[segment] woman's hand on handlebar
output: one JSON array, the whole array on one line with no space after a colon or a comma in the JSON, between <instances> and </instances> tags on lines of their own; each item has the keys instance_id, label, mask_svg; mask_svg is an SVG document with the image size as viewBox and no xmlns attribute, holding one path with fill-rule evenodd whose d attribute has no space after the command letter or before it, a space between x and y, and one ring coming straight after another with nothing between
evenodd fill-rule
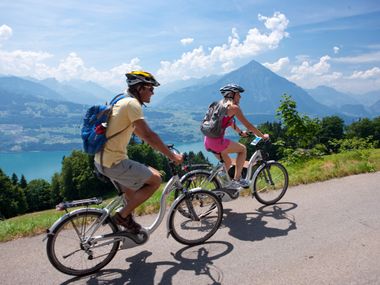
<instances>
[{"instance_id":1,"label":"woman's hand on handlebar","mask_svg":"<svg viewBox=\"0 0 380 285\"><path fill-rule=\"evenodd\" d=\"M258 136L254 133L250 131L243 131L240 133L245 133L245 135L240 135L245 137L250 135L252 136L261 137L264 141L268 141L270 138L269 134L263 134L262 136Z\"/></svg>"},{"instance_id":2,"label":"woman's hand on handlebar","mask_svg":"<svg viewBox=\"0 0 380 285\"><path fill-rule=\"evenodd\" d=\"M266 141L270 139L270 138L269 134L264 134L262 137L263 140Z\"/></svg>"}]
</instances>

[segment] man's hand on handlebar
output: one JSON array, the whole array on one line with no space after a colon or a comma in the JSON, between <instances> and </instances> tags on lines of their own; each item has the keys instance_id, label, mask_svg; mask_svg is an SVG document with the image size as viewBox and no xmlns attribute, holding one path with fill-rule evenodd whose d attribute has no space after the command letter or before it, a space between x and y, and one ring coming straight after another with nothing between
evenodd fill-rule
<instances>
[{"instance_id":1,"label":"man's hand on handlebar","mask_svg":"<svg viewBox=\"0 0 380 285\"><path fill-rule=\"evenodd\" d=\"M183 163L184 159L184 155L179 152L180 151L176 149L173 144L167 145L170 151L170 155L168 157L174 164L179 165Z\"/></svg>"},{"instance_id":2,"label":"man's hand on handlebar","mask_svg":"<svg viewBox=\"0 0 380 285\"><path fill-rule=\"evenodd\" d=\"M172 157L170 157L170 160L174 162L177 165L179 165L183 163L184 157L183 159L183 154L181 154L173 153Z\"/></svg>"}]
</instances>

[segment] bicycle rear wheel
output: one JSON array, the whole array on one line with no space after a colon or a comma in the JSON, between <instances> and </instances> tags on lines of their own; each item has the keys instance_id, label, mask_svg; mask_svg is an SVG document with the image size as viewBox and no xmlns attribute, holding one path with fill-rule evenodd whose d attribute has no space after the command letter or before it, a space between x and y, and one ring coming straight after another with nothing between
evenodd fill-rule
<instances>
[{"instance_id":1,"label":"bicycle rear wheel","mask_svg":"<svg viewBox=\"0 0 380 285\"><path fill-rule=\"evenodd\" d=\"M283 197L287 190L288 186L288 175L287 171L284 166L279 163L275 161L269 161L259 167L261 168L254 179L253 188L253 194L257 200L261 203L265 205L270 205L276 203Z\"/></svg>"},{"instance_id":2,"label":"bicycle rear wheel","mask_svg":"<svg viewBox=\"0 0 380 285\"><path fill-rule=\"evenodd\" d=\"M116 254L119 247L119 241L112 242L112 240L100 241L99 243L96 241L91 242L95 236L102 236L113 233L118 231L117 226L109 219L101 225L97 225L102 214L96 210L88 209L87 211L79 212L64 219L61 222L49 236L46 249L49 260L54 267L63 273L76 276L81 276L91 274L99 270L108 264ZM90 228L95 225L99 227L91 237L88 236Z\"/></svg>"},{"instance_id":3,"label":"bicycle rear wheel","mask_svg":"<svg viewBox=\"0 0 380 285\"><path fill-rule=\"evenodd\" d=\"M191 245L201 244L213 236L220 226L223 216L223 207L218 197L212 192L205 190L195 190L187 193L178 201L170 213L169 222L170 231L174 239L182 244Z\"/></svg>"}]
</instances>

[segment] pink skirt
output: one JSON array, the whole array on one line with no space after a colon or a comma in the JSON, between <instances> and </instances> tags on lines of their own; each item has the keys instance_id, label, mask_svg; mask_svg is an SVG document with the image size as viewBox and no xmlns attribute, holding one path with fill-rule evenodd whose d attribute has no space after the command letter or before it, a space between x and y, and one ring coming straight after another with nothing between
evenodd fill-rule
<instances>
[{"instance_id":1,"label":"pink skirt","mask_svg":"<svg viewBox=\"0 0 380 285\"><path fill-rule=\"evenodd\" d=\"M206 150L210 150L217 153L221 153L223 151L229 146L231 140L224 138L224 136L220 138L213 138L205 137L204 140L204 145L206 149Z\"/></svg>"}]
</instances>

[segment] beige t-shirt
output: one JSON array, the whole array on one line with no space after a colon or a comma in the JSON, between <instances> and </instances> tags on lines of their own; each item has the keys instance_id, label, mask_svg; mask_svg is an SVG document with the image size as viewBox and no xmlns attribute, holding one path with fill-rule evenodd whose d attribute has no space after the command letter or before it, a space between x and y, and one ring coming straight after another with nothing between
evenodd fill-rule
<instances>
[{"instance_id":1,"label":"beige t-shirt","mask_svg":"<svg viewBox=\"0 0 380 285\"><path fill-rule=\"evenodd\" d=\"M107 129L106 135L109 137L125 128L126 129L107 141L104 148L103 157L103 167L110 167L127 158L127 147L135 127L134 126L133 122L140 119L144 119L141 105L136 98L127 97L120 100L114 105ZM95 156L95 161L100 164L100 156L101 152L98 152Z\"/></svg>"}]
</instances>

